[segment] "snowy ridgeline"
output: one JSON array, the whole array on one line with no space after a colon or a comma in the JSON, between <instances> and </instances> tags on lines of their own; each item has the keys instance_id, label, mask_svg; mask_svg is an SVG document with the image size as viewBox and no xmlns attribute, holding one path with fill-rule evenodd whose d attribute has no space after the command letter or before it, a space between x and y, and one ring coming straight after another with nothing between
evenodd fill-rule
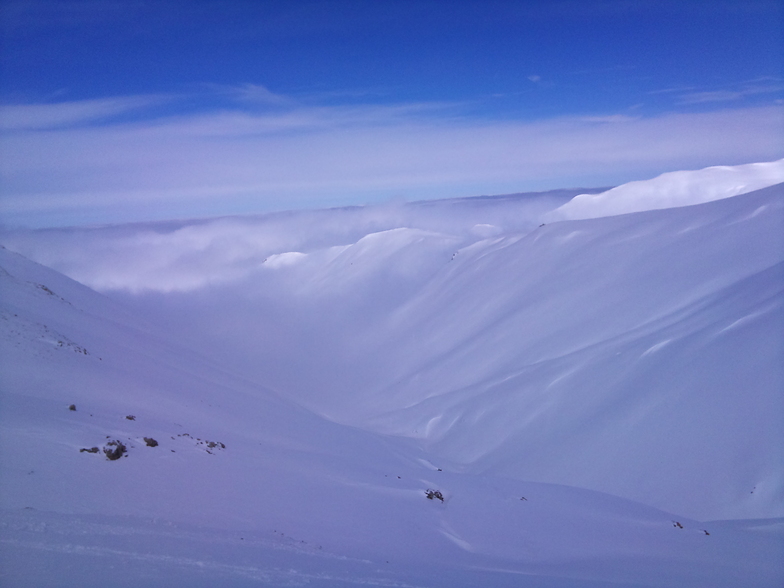
<instances>
[{"instance_id":1,"label":"snowy ridgeline","mask_svg":"<svg viewBox=\"0 0 784 588\"><path fill-rule=\"evenodd\" d=\"M44 586L256 586L307 585L472 586L780 586L784 577L784 400L783 396L784 187L783 162L669 174L590 196L571 191L140 225L2 234L0 310L0 584Z\"/></svg>"}]
</instances>

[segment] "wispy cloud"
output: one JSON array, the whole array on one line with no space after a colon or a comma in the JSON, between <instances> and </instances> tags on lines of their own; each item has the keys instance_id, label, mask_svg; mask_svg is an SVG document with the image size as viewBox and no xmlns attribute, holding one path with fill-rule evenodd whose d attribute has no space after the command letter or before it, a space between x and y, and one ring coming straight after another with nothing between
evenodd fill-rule
<instances>
[{"instance_id":1,"label":"wispy cloud","mask_svg":"<svg viewBox=\"0 0 784 588\"><path fill-rule=\"evenodd\" d=\"M692 104L710 102L721 102L737 100L743 97L745 93L737 91L720 90L720 91L697 92L683 95L680 99L680 104Z\"/></svg>"},{"instance_id":2,"label":"wispy cloud","mask_svg":"<svg viewBox=\"0 0 784 588\"><path fill-rule=\"evenodd\" d=\"M685 92L690 92L696 89L691 86L687 87L672 87L664 88L653 90L648 91L647 94L651 95L664 94L681 94Z\"/></svg>"},{"instance_id":3,"label":"wispy cloud","mask_svg":"<svg viewBox=\"0 0 784 588\"><path fill-rule=\"evenodd\" d=\"M225 96L242 103L251 104L289 106L295 104L291 98L271 91L263 85L257 84L246 83L237 85L203 84L202 87L206 90L213 93Z\"/></svg>"},{"instance_id":4,"label":"wispy cloud","mask_svg":"<svg viewBox=\"0 0 784 588\"><path fill-rule=\"evenodd\" d=\"M680 96L680 104L692 104L716 102L728 102L741 100L748 97L763 94L771 94L784 91L784 84L779 81L768 78L747 82L740 86L733 89L722 89L711 91L702 91L685 93Z\"/></svg>"},{"instance_id":5,"label":"wispy cloud","mask_svg":"<svg viewBox=\"0 0 784 588\"><path fill-rule=\"evenodd\" d=\"M0 130L22 130L51 129L61 127L70 127L102 121L160 104L172 98L163 96L130 96L124 97L43 104L0 105Z\"/></svg>"},{"instance_id":6,"label":"wispy cloud","mask_svg":"<svg viewBox=\"0 0 784 588\"><path fill-rule=\"evenodd\" d=\"M589 123L610 124L627 123L640 117L634 117L622 114L612 114L614 115L596 116L587 116L579 117L579 120Z\"/></svg>"},{"instance_id":7,"label":"wispy cloud","mask_svg":"<svg viewBox=\"0 0 784 588\"><path fill-rule=\"evenodd\" d=\"M54 105L12 106L3 111L4 134L0 138L0 215L5 222L41 226L209 215L368 202L402 195L409 199L510 192L569 186L611 185L676 169L779 159L782 155L783 109L775 106L696 113L670 114L647 118L616 113L535 121L470 119L452 104L419 104L316 106L295 103L262 110L231 108L165 118L91 124L148 105L150 97L126 98ZM249 88L258 93L265 99L267 89Z\"/></svg>"}]
</instances>

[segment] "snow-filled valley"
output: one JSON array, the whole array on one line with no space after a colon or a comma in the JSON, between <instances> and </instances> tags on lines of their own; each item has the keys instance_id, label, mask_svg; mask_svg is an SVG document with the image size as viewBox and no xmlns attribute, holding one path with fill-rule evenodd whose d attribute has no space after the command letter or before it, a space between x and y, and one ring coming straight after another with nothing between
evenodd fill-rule
<instances>
[{"instance_id":1,"label":"snow-filled valley","mask_svg":"<svg viewBox=\"0 0 784 588\"><path fill-rule=\"evenodd\" d=\"M779 586L784 582L784 178L784 161L678 172L609 189L577 190L104 227L3 231L0 240L0 586L420 586L424 587Z\"/></svg>"}]
</instances>

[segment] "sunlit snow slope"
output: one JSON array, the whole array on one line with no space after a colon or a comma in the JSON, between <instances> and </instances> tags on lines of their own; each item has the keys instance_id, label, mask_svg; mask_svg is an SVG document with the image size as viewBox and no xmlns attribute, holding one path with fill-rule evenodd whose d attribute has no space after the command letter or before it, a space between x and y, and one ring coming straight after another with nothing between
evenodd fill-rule
<instances>
[{"instance_id":1,"label":"sunlit snow slope","mask_svg":"<svg viewBox=\"0 0 784 588\"><path fill-rule=\"evenodd\" d=\"M738 166L717 166L694 171L682 171L665 173L651 180L631 182L597 194L581 194L548 215L548 220L573 220L692 205L730 197L784 182L784 159L773 162L757 163Z\"/></svg>"},{"instance_id":2,"label":"sunlit snow slope","mask_svg":"<svg viewBox=\"0 0 784 588\"><path fill-rule=\"evenodd\" d=\"M287 402L265 388L223 372L208 358L184 351L118 305L72 281L3 249L0 253L2 379L0 383L0 576L7 586L354 586L509 586L580 587L617 583L647 586L675 586L685 581L696 586L775 586L784 572L778 563L777 521L702 522L589 490L451 471L409 442L368 433L327 421ZM128 451L114 462L103 453L118 440ZM441 493L428 501L427 490Z\"/></svg>"},{"instance_id":3,"label":"sunlit snow slope","mask_svg":"<svg viewBox=\"0 0 784 588\"><path fill-rule=\"evenodd\" d=\"M5 564L13 570L42 550L61 554L80 542L63 530L48 538L36 533L39 524L94 529L83 534L102 543L87 516L133 517L98 521L109 537L136 533L171 559L157 559L137 543L94 552L108 562L126 552L160 567L158 575L195 573L213 551L208 577L245 577L248 586L308 581L329 585L406 582L426 586L518 586L520 572L532 586L592 586L615 582L657 586L777 586L782 578L781 518L784 514L784 310L784 184L729 197L721 182L734 169L750 189L774 182L770 164L679 173L677 185L703 194L696 205L671 208L641 204L632 215L609 211L599 196L582 220L551 221L579 191L420 203L174 223L3 234L5 245L102 291L108 298L3 250L2 505L8 525ZM626 199L668 198L673 184L657 179L614 189ZM105 443L106 434L134 445L118 462L78 450ZM187 540L202 546L178 560L171 551ZM180 525L167 540L157 518ZM446 501L426 500L427 488L442 489ZM146 447L144 436L157 438L159 447ZM226 444L208 453L207 440ZM208 538L222 536L219 550Z\"/></svg>"}]
</instances>

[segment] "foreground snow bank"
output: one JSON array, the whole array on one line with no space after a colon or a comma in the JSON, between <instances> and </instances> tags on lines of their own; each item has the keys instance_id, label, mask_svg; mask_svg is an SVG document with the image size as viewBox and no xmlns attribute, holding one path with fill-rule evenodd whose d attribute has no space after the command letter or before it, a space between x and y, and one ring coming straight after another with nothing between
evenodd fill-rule
<instances>
[{"instance_id":1,"label":"foreground snow bank","mask_svg":"<svg viewBox=\"0 0 784 588\"><path fill-rule=\"evenodd\" d=\"M784 159L776 161L735 166L716 166L694 171L681 171L665 173L653 179L630 182L598 194L581 194L544 217L547 221L587 219L658 209L687 206L735 196L784 182Z\"/></svg>"},{"instance_id":2,"label":"foreground snow bank","mask_svg":"<svg viewBox=\"0 0 784 588\"><path fill-rule=\"evenodd\" d=\"M349 586L496 587L583 588L609 585L747 587L772 588L782 579L777 522L701 522L609 495L577 488L450 471L405 439L388 438L330 422L294 405L263 386L225 372L208 357L193 354L156 333L155 325L136 324L120 306L52 271L0 249L0 355L4 364L0 379L0 562L3 584L91 588L110 586ZM129 450L118 460L80 450L105 443L119 439ZM437 489L445 500L428 500L429 489Z\"/></svg>"}]
</instances>

